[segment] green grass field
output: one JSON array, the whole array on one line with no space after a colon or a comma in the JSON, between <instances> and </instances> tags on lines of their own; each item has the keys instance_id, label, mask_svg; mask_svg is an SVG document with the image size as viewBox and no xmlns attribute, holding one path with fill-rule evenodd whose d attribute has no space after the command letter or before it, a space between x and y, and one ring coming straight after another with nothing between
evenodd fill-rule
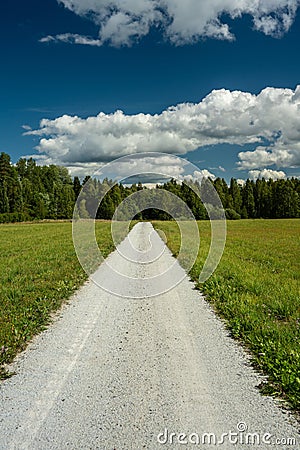
<instances>
[{"instance_id":1,"label":"green grass field","mask_svg":"<svg viewBox=\"0 0 300 450\"><path fill-rule=\"evenodd\" d=\"M8 375L3 368L3 364L11 362L16 353L24 348L30 339L48 324L52 313L60 307L64 299L68 298L87 278L77 259L73 245L72 236L72 225L69 221L68 222L19 224L0 225L0 378ZM110 223L106 222L97 223L96 231L98 242L104 256L114 249L110 233Z\"/></svg>"},{"instance_id":2,"label":"green grass field","mask_svg":"<svg viewBox=\"0 0 300 450\"><path fill-rule=\"evenodd\" d=\"M241 340L252 353L254 365L269 377L269 383L263 386L263 392L276 395L288 401L294 409L299 409L300 395L300 220L248 220L227 222L228 231L226 247L220 264L211 278L199 287L217 312L225 321L233 336ZM199 222L201 241L201 247L198 258L190 274L193 279L197 280L208 252L210 241L210 226L208 222ZM162 230L168 238L168 245L175 256L178 254L180 243L178 228L174 222L154 222L155 227Z\"/></svg>"},{"instance_id":3,"label":"green grass field","mask_svg":"<svg viewBox=\"0 0 300 450\"><path fill-rule=\"evenodd\" d=\"M300 347L300 220L290 220L248 220L227 222L228 230L226 247L221 263L212 277L203 285L199 286L220 316L224 318L233 336L239 339L252 351L254 365L269 376L269 382L263 389L266 393L278 395L287 400L294 409L299 408L300 390ZM23 349L31 338L49 323L52 314L85 280L86 276L77 260L73 246L70 222L43 223L0 225L0 367L12 361L17 352ZM199 223L201 246L198 258L191 272L192 279L196 280L207 255L210 243L210 224L206 221ZM177 255L181 244L176 222L154 222L155 227L162 230L167 237L169 248ZM107 256L114 247L110 233L110 222L99 222L96 227L96 234L103 256ZM0 377L6 377L3 367L0 371Z\"/></svg>"}]
</instances>

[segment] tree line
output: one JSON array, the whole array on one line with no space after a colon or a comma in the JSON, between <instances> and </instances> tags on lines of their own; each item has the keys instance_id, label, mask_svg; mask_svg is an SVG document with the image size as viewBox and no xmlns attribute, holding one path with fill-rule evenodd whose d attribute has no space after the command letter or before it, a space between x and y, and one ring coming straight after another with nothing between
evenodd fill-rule
<instances>
[{"instance_id":1,"label":"tree line","mask_svg":"<svg viewBox=\"0 0 300 450\"><path fill-rule=\"evenodd\" d=\"M105 179L101 181L87 177L82 182L76 175L73 179L65 167L54 165L38 166L32 158L21 158L16 164L12 164L10 156L2 151L0 155L0 222L12 222L49 219L71 219L76 200L83 186L89 181L79 202L79 209L80 217L89 217L97 210L96 219L111 219L116 209L124 200L136 192L146 188L140 183L130 185L116 184L111 180ZM300 180L296 178L274 181L270 179L247 180L243 185L239 184L236 179L232 178L229 185L222 178L215 178L212 182L220 198L228 219L253 218L300 218ZM155 189L161 189L177 196L188 206L197 220L208 219L207 210L197 194L200 190L199 182L189 181L180 184L173 179L161 185L157 185ZM132 208L132 216L139 219L159 219L163 220L170 219L171 215L162 209L171 210L169 204L162 208L150 208L135 212L134 207L128 200L126 208ZM166 197L166 202L171 202L170 197ZM103 198L99 207L99 198Z\"/></svg>"}]
</instances>

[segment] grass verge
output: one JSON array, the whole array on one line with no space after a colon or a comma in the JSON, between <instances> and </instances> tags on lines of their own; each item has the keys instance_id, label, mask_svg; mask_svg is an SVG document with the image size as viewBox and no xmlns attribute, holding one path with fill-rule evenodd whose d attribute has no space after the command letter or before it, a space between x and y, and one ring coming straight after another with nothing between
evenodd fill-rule
<instances>
[{"instance_id":1,"label":"grass verge","mask_svg":"<svg viewBox=\"0 0 300 450\"><path fill-rule=\"evenodd\" d=\"M59 309L63 301L69 297L87 278L77 259L73 245L72 236L72 224L68 222L50 222L52 223L18 224L0 225L0 367L0 378L4 378L10 375L5 369L5 364L10 363L16 354L25 348L30 339L48 324L52 313ZM110 222L97 222L96 227L96 236L103 256L107 256L114 248L110 232Z\"/></svg>"},{"instance_id":2,"label":"grass verge","mask_svg":"<svg viewBox=\"0 0 300 450\"><path fill-rule=\"evenodd\" d=\"M215 273L203 284L198 286L216 311L225 321L233 336L243 342L251 352L255 367L268 376L268 382L262 386L262 392L279 397L287 401L294 410L299 411L300 399L300 260L300 219L288 219L286 220L248 220L227 222L228 230L226 247L221 261ZM210 226L208 222L198 222L201 239L201 248L197 259L190 273L192 279L196 282L208 252L210 243ZM173 222L153 222L154 226L164 232L168 240L168 245L175 256L179 253L180 239L177 225Z\"/></svg>"}]
</instances>

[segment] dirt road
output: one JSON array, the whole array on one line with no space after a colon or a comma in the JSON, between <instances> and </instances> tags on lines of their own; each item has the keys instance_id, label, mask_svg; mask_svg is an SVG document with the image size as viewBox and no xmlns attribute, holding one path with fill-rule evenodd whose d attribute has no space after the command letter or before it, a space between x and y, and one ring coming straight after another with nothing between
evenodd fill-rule
<instances>
[{"instance_id":1,"label":"dirt road","mask_svg":"<svg viewBox=\"0 0 300 450\"><path fill-rule=\"evenodd\" d=\"M0 419L0 448L4 450L84 449L121 450L200 448L244 449L288 448L281 444L290 438L298 441L289 448L300 448L300 440L296 425L291 425L289 415L281 411L270 398L262 397L256 387L262 380L251 368L243 350L230 338L201 295L187 278L170 290L170 276L174 284L185 275L177 262L171 272L161 276L175 261L150 224L138 224L131 232L129 236L98 270L96 278L104 289L89 281L62 310L52 326L36 338L26 351L18 357L14 365L17 374L0 385L1 412ZM110 293L123 290L126 294L126 298ZM168 289L165 293L149 298L147 293L162 292ZM152 263L147 263L147 255L151 254ZM123 287L115 283L125 283Z\"/></svg>"}]
</instances>

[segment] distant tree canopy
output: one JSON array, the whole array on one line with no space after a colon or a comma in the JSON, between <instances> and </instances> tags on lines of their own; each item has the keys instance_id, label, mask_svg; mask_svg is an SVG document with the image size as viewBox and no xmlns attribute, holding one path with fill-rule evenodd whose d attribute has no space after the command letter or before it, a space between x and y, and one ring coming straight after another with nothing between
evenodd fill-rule
<instances>
[{"instance_id":1,"label":"distant tree canopy","mask_svg":"<svg viewBox=\"0 0 300 450\"><path fill-rule=\"evenodd\" d=\"M90 218L96 211L96 219L112 219L116 209L124 199L138 191L145 189L140 183L127 186L116 184L111 180L105 179L101 181L87 177L81 183L77 175L72 179L66 168L54 165L44 166L38 166L32 158L27 159L22 158L13 166L9 155L3 152L0 155L0 222L11 222L48 219L72 219L76 199L84 184L88 183L78 205L80 217ZM300 180L296 178L275 181L262 179L254 181L247 180L242 186L232 177L229 187L224 179L218 178L212 182L220 198L228 219L253 218L300 218ZM161 185L157 185L155 189L163 189L179 197L190 209L197 220L208 218L208 212L196 193L199 189L199 184L195 182L179 183L173 179ZM136 213L132 204L128 200L126 208L132 208L132 217L149 220L154 219L167 220L171 217L165 210L173 210L164 205L159 208L146 208ZM103 198L99 207L99 198Z\"/></svg>"},{"instance_id":2,"label":"distant tree canopy","mask_svg":"<svg viewBox=\"0 0 300 450\"><path fill-rule=\"evenodd\" d=\"M61 219L73 217L72 215L75 199L75 195L73 182L66 168L54 165L46 166L37 166L35 161L31 158L27 160L22 157L15 165L11 165L10 156L2 152L0 155L0 221L4 222L30 220L33 219Z\"/></svg>"}]
</instances>

